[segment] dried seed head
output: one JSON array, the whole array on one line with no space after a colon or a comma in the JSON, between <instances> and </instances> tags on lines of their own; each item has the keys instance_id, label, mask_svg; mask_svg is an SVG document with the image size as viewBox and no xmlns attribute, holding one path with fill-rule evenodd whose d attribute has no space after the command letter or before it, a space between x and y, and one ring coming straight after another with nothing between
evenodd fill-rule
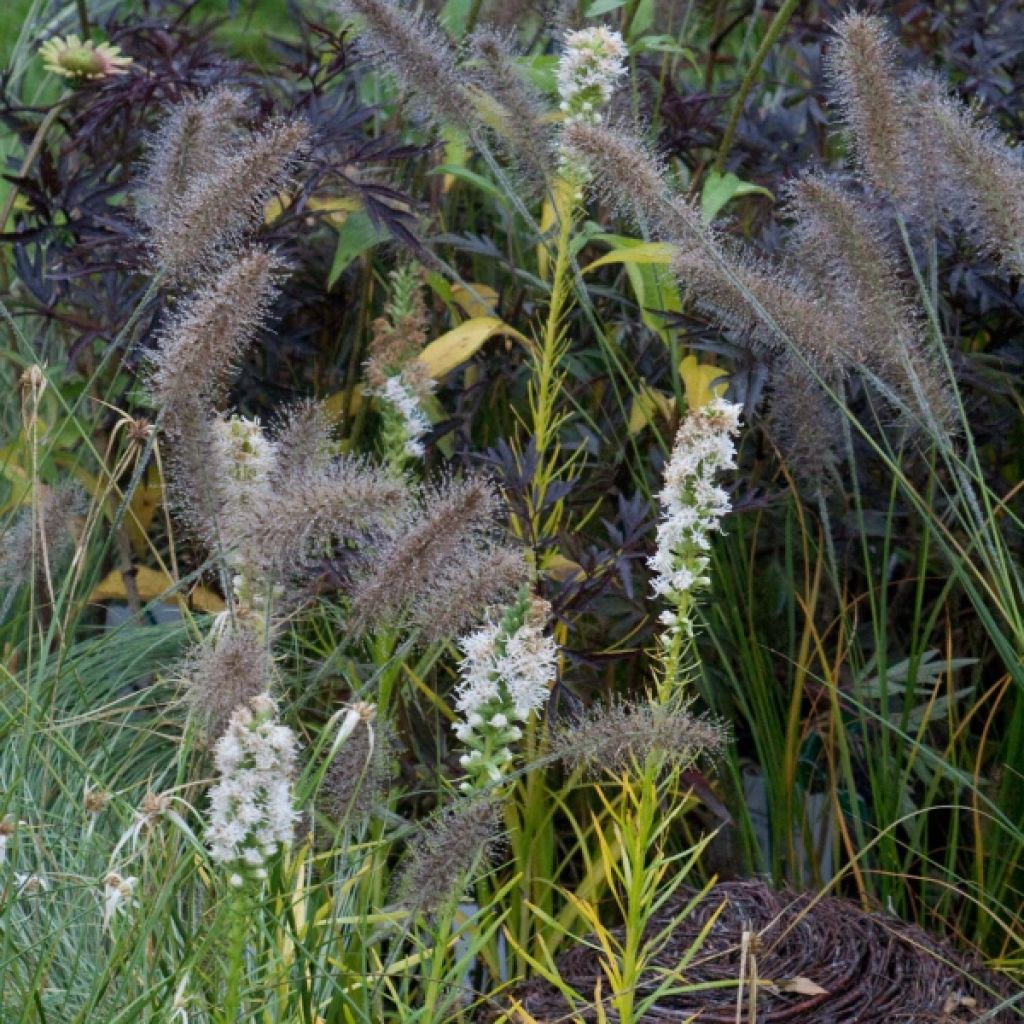
<instances>
[{"instance_id":1,"label":"dried seed head","mask_svg":"<svg viewBox=\"0 0 1024 1024\"><path fill-rule=\"evenodd\" d=\"M493 483L483 476L460 480L449 479L423 488L416 503L408 508L390 531L361 558L351 596L351 624L362 632L384 622L422 626L430 636L437 636L437 624L430 621L428 609L436 608L439 595L447 599L480 597L481 572L485 571L497 546L493 538L501 505ZM453 603L445 617L449 622L481 615L483 608L456 607ZM508 577L496 578L487 604L507 585ZM459 586L463 576L474 576L475 584Z\"/></svg>"},{"instance_id":2,"label":"dried seed head","mask_svg":"<svg viewBox=\"0 0 1024 1024\"><path fill-rule=\"evenodd\" d=\"M642 139L626 130L578 120L566 126L563 138L566 148L578 154L580 160L590 171L593 188L599 191L600 197L621 215L632 221L636 221L660 238L672 241L704 239L709 235L698 211L683 198L675 194L665 180L664 170Z\"/></svg>"},{"instance_id":3,"label":"dried seed head","mask_svg":"<svg viewBox=\"0 0 1024 1024\"><path fill-rule=\"evenodd\" d=\"M360 19L363 24L358 44L367 57L379 62L395 75L409 99L421 113L440 123L469 128L472 124L469 118L472 101L456 68L456 58L448 35L427 15L406 10L389 0L338 0L341 14Z\"/></svg>"},{"instance_id":4,"label":"dried seed head","mask_svg":"<svg viewBox=\"0 0 1024 1024\"><path fill-rule=\"evenodd\" d=\"M459 899L471 880L491 866L498 854L503 840L499 803L485 798L474 798L461 801L437 813L425 824L411 844L398 878L396 896L400 904L413 913L430 914Z\"/></svg>"},{"instance_id":5,"label":"dried seed head","mask_svg":"<svg viewBox=\"0 0 1024 1024\"><path fill-rule=\"evenodd\" d=\"M827 62L832 88L840 113L854 144L858 166L871 184L898 197L907 195L913 169L909 166L908 109L896 69L897 64L895 43L881 17L851 12L836 27L837 40L829 52Z\"/></svg>"},{"instance_id":6,"label":"dried seed head","mask_svg":"<svg viewBox=\"0 0 1024 1024\"><path fill-rule=\"evenodd\" d=\"M265 640L254 633L245 630L227 631L196 646L185 663L186 697L193 712L198 718L209 740L214 740L222 734L231 716L236 709L269 690L271 681L271 663Z\"/></svg>"},{"instance_id":7,"label":"dried seed head","mask_svg":"<svg viewBox=\"0 0 1024 1024\"><path fill-rule=\"evenodd\" d=\"M271 486L277 489L286 489L293 476L324 469L329 465L332 454L332 426L329 413L323 404L312 401L299 403L286 410L274 426L272 433L274 450L273 459L268 475Z\"/></svg>"},{"instance_id":8,"label":"dried seed head","mask_svg":"<svg viewBox=\"0 0 1024 1024\"><path fill-rule=\"evenodd\" d=\"M287 186L295 166L308 143L310 128L305 120L278 120L270 123L263 131L239 144L210 168L192 177L165 217L161 217L151 230L151 243L157 265L165 269L172 281L186 282L231 263L246 239L262 222L265 203Z\"/></svg>"},{"instance_id":9,"label":"dried seed head","mask_svg":"<svg viewBox=\"0 0 1024 1024\"><path fill-rule=\"evenodd\" d=\"M647 702L620 702L589 709L574 720L556 726L552 738L552 751L571 768L583 767L596 776L606 771L614 773L643 769L644 765L653 762L661 766L688 769L703 758L717 756L728 740L724 725L712 720L691 715L685 707Z\"/></svg>"}]
</instances>

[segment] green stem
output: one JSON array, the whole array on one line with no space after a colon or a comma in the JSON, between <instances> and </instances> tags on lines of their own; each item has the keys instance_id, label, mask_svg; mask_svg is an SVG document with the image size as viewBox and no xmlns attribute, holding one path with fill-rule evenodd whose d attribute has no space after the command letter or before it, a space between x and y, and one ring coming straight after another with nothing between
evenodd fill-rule
<instances>
[{"instance_id":1,"label":"green stem","mask_svg":"<svg viewBox=\"0 0 1024 1024\"><path fill-rule=\"evenodd\" d=\"M223 1016L224 1024L234 1024L241 1019L242 988L244 979L245 945L248 929L248 903L244 891L237 890L232 893L231 902L229 907L230 925L228 936L228 954L226 988Z\"/></svg>"},{"instance_id":2,"label":"green stem","mask_svg":"<svg viewBox=\"0 0 1024 1024\"><path fill-rule=\"evenodd\" d=\"M769 53L798 7L800 0L785 0L772 21L758 49L734 99L728 122L713 167L718 174L722 173L747 98L755 83L761 68Z\"/></svg>"}]
</instances>

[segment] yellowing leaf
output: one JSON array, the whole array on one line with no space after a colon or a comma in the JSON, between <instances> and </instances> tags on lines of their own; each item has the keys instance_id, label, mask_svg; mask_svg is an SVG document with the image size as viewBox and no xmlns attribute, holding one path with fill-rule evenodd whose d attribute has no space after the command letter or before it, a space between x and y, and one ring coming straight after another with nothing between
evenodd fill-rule
<instances>
[{"instance_id":1,"label":"yellowing leaf","mask_svg":"<svg viewBox=\"0 0 1024 1024\"><path fill-rule=\"evenodd\" d=\"M135 571L135 585L139 598L146 603L164 597L165 603L175 603L179 595L167 593L175 586L175 582L166 572L142 566ZM89 602L96 602L112 600L126 600L128 595L123 575L120 570L113 570L101 581L90 595ZM215 613L223 610L224 604L221 598L206 588L196 587L189 596L192 607L200 611Z\"/></svg>"},{"instance_id":2,"label":"yellowing leaf","mask_svg":"<svg viewBox=\"0 0 1024 1024\"><path fill-rule=\"evenodd\" d=\"M624 264L650 264L669 265L676 251L674 246L668 243L658 242L643 242L633 246L613 249L584 267L582 273L587 273L602 266L619 263Z\"/></svg>"},{"instance_id":3,"label":"yellowing leaf","mask_svg":"<svg viewBox=\"0 0 1024 1024\"><path fill-rule=\"evenodd\" d=\"M472 282L467 285L457 284L453 285L451 289L452 300L470 317L477 317L493 315L497 304L498 294L496 290L489 285Z\"/></svg>"},{"instance_id":4,"label":"yellowing leaf","mask_svg":"<svg viewBox=\"0 0 1024 1024\"><path fill-rule=\"evenodd\" d=\"M131 503L131 515L126 518L125 524L133 547L140 556L145 549L147 531L152 522L163 496L162 482L155 466L150 466L146 479L134 492Z\"/></svg>"},{"instance_id":5,"label":"yellowing leaf","mask_svg":"<svg viewBox=\"0 0 1024 1024\"><path fill-rule=\"evenodd\" d=\"M334 196L313 196L306 201L306 211L328 214L325 219L336 226L343 224L348 214L362 208L359 200L352 197ZM283 191L267 202L264 211L264 219L267 224L272 224L292 204L292 197Z\"/></svg>"},{"instance_id":6,"label":"yellowing leaf","mask_svg":"<svg viewBox=\"0 0 1024 1024\"><path fill-rule=\"evenodd\" d=\"M671 419L674 408L674 404L670 396L658 390L645 385L633 399L628 426L628 430L631 435L639 432L650 423L659 415L667 419Z\"/></svg>"},{"instance_id":7,"label":"yellowing leaf","mask_svg":"<svg viewBox=\"0 0 1024 1024\"><path fill-rule=\"evenodd\" d=\"M543 564L543 569L548 575L557 580L563 582L583 577L585 573L581 566L574 561L556 552L548 555Z\"/></svg>"},{"instance_id":8,"label":"yellowing leaf","mask_svg":"<svg viewBox=\"0 0 1024 1024\"><path fill-rule=\"evenodd\" d=\"M555 179L553 190L553 199L546 199L542 207L540 226L541 236L549 237L553 229L563 218L571 216L572 207L575 201L576 187L560 176ZM537 248L538 275L544 280L548 280L550 267L550 256L547 246L543 243L538 243Z\"/></svg>"},{"instance_id":9,"label":"yellowing leaf","mask_svg":"<svg viewBox=\"0 0 1024 1024\"><path fill-rule=\"evenodd\" d=\"M428 344L418 356L432 378L439 379L472 357L488 339L496 335L505 335L515 338L529 347L529 341L520 333L496 317L486 316L472 318Z\"/></svg>"},{"instance_id":10,"label":"yellowing leaf","mask_svg":"<svg viewBox=\"0 0 1024 1024\"><path fill-rule=\"evenodd\" d=\"M347 408L353 416L365 400L364 390L361 384L352 389L346 388L335 392L322 401L322 406L331 420L340 421Z\"/></svg>"},{"instance_id":11,"label":"yellowing leaf","mask_svg":"<svg viewBox=\"0 0 1024 1024\"><path fill-rule=\"evenodd\" d=\"M694 409L704 406L714 398L723 396L727 387L726 375L722 368L714 365L699 363L695 355L688 355L681 362L680 369L689 408Z\"/></svg>"}]
</instances>

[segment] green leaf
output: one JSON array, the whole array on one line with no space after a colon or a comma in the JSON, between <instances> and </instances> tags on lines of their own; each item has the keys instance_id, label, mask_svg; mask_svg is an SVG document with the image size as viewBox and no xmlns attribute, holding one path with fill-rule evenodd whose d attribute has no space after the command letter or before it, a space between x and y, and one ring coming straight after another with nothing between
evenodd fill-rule
<instances>
[{"instance_id":1,"label":"green leaf","mask_svg":"<svg viewBox=\"0 0 1024 1024\"><path fill-rule=\"evenodd\" d=\"M758 194L774 199L773 194L766 188L743 181L730 171L723 175L713 170L708 173L702 189L701 202L701 209L704 220L710 223L718 214L724 206L737 197Z\"/></svg>"},{"instance_id":2,"label":"green leaf","mask_svg":"<svg viewBox=\"0 0 1024 1024\"><path fill-rule=\"evenodd\" d=\"M462 166L451 164L445 164L431 171L431 175L449 175L473 185L503 202L507 202L505 195L496 185L481 175Z\"/></svg>"},{"instance_id":3,"label":"green leaf","mask_svg":"<svg viewBox=\"0 0 1024 1024\"><path fill-rule=\"evenodd\" d=\"M625 5L625 0L595 0L587 10L586 17L596 17L620 8Z\"/></svg>"},{"instance_id":4,"label":"green leaf","mask_svg":"<svg viewBox=\"0 0 1024 1024\"><path fill-rule=\"evenodd\" d=\"M335 284L349 265L358 257L389 237L388 233L374 225L366 211L357 211L348 216L339 231L338 242L327 283L328 290Z\"/></svg>"}]
</instances>

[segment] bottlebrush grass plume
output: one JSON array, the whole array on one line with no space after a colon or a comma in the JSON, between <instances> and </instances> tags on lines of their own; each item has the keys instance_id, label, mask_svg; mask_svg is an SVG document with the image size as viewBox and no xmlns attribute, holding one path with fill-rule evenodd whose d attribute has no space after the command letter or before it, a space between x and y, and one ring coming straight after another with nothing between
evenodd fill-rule
<instances>
[{"instance_id":1,"label":"bottlebrush grass plume","mask_svg":"<svg viewBox=\"0 0 1024 1024\"><path fill-rule=\"evenodd\" d=\"M690 242L708 238L709 233L698 211L684 198L674 193L665 180L663 168L642 139L624 129L587 121L574 121L566 125L563 138L566 148L576 153L591 175L591 189L597 192L600 198L626 219L639 223L658 237L666 240Z\"/></svg>"},{"instance_id":2,"label":"bottlebrush grass plume","mask_svg":"<svg viewBox=\"0 0 1024 1024\"><path fill-rule=\"evenodd\" d=\"M272 428L273 456L267 475L270 485L277 490L287 489L293 475L324 469L329 465L332 457L332 425L329 413L323 404L315 401L303 401L292 406L283 412Z\"/></svg>"},{"instance_id":3,"label":"bottlebrush grass plume","mask_svg":"<svg viewBox=\"0 0 1024 1024\"><path fill-rule=\"evenodd\" d=\"M393 773L393 763L397 745L389 725L375 720L373 705L357 705L359 722L332 759L326 770L318 797L319 806L338 825L349 831L356 831L386 806L387 794Z\"/></svg>"},{"instance_id":4,"label":"bottlebrush grass plume","mask_svg":"<svg viewBox=\"0 0 1024 1024\"><path fill-rule=\"evenodd\" d=\"M504 835L501 824L500 802L484 797L474 797L465 799L434 814L411 843L396 886L397 902L411 913L431 914L460 899L469 882L493 864L503 844Z\"/></svg>"},{"instance_id":5,"label":"bottlebrush grass plume","mask_svg":"<svg viewBox=\"0 0 1024 1024\"><path fill-rule=\"evenodd\" d=\"M147 141L141 183L136 195L136 214L151 231L158 231L176 211L176 206L194 180L202 173L208 173L230 157L243 139L242 121L245 114L247 99L244 91L220 86L200 98L188 98L168 109L160 126Z\"/></svg>"},{"instance_id":6,"label":"bottlebrush grass plume","mask_svg":"<svg viewBox=\"0 0 1024 1024\"><path fill-rule=\"evenodd\" d=\"M489 27L482 27L475 30L468 42L475 57L474 80L487 98L495 101L501 109L493 132L503 152L522 169L530 186L539 187L550 178L554 170L554 132L544 119L545 109L540 95L527 83L514 62L515 49L510 36Z\"/></svg>"},{"instance_id":7,"label":"bottlebrush grass plume","mask_svg":"<svg viewBox=\"0 0 1024 1024\"><path fill-rule=\"evenodd\" d=\"M900 271L900 264L884 229L862 200L822 176L806 175L789 186L788 207L795 220L793 239L802 266L811 267L821 284L822 293L832 296L833 315L842 314L849 324L851 336L861 341L854 352L848 353L861 366L874 373L903 412L907 425L924 424L945 433L955 421L954 403L937 359L928 353L922 314L912 301Z\"/></svg>"},{"instance_id":8,"label":"bottlebrush grass plume","mask_svg":"<svg viewBox=\"0 0 1024 1024\"><path fill-rule=\"evenodd\" d=\"M222 734L232 714L239 708L271 688L271 663L265 640L248 630L228 630L208 639L194 647L187 657L182 674L186 684L185 694L188 705L201 724L208 739L212 741Z\"/></svg>"},{"instance_id":9,"label":"bottlebrush grass plume","mask_svg":"<svg viewBox=\"0 0 1024 1024\"><path fill-rule=\"evenodd\" d=\"M293 171L309 142L310 126L303 119L280 119L271 122L260 132L239 142L210 166L191 177L182 192L162 215L146 214L154 221L149 235L156 265L165 270L171 280L178 283L189 282L231 263L249 235L262 223L266 203L288 185Z\"/></svg>"},{"instance_id":10,"label":"bottlebrush grass plume","mask_svg":"<svg viewBox=\"0 0 1024 1024\"><path fill-rule=\"evenodd\" d=\"M359 19L362 24L357 44L367 57L387 68L396 77L410 101L423 114L442 124L451 124L467 129L473 127L469 115L474 105L457 70L455 54L449 37L428 15L408 10L388 0L340 0L338 6L343 15Z\"/></svg>"},{"instance_id":11,"label":"bottlebrush grass plume","mask_svg":"<svg viewBox=\"0 0 1024 1024\"><path fill-rule=\"evenodd\" d=\"M912 172L906 161L911 151L908 138L909 113L898 74L896 46L882 18L855 12L844 17L836 27L836 41L827 54L826 63L834 98L854 146L857 163L869 183L897 197L906 196Z\"/></svg>"},{"instance_id":12,"label":"bottlebrush grass plume","mask_svg":"<svg viewBox=\"0 0 1024 1024\"><path fill-rule=\"evenodd\" d=\"M79 520L86 508L85 495L76 485L65 483L55 486L37 484L36 510L26 506L17 515L13 523L3 534L3 550L0 556L0 587L14 587L28 582L34 571L38 583L45 583L47 565L51 579L68 556L75 543Z\"/></svg>"},{"instance_id":13,"label":"bottlebrush grass plume","mask_svg":"<svg viewBox=\"0 0 1024 1024\"><path fill-rule=\"evenodd\" d=\"M464 480L448 479L423 487L417 499L395 520L394 527L362 557L352 592L350 610L352 628L362 632L384 623L422 626L429 636L437 636L436 625L429 620L427 608L435 608L438 594L443 592L451 602L455 597L481 597L476 587L446 589L448 582L470 574L479 580L497 546L494 539L501 503L492 481L479 475ZM484 607L451 607L446 618L449 622L478 616L508 584L499 575ZM426 607L419 606L426 598Z\"/></svg>"},{"instance_id":14,"label":"bottlebrush grass plume","mask_svg":"<svg viewBox=\"0 0 1024 1024\"><path fill-rule=\"evenodd\" d=\"M983 249L1001 261L1012 272L1024 275L1024 161L1020 149L1007 144L996 129L974 110L957 100L938 84L927 90L917 78L916 129L924 141L920 148L939 154L945 170L941 177L940 201L948 213L963 223Z\"/></svg>"},{"instance_id":15,"label":"bottlebrush grass plume","mask_svg":"<svg viewBox=\"0 0 1024 1024\"><path fill-rule=\"evenodd\" d=\"M186 299L158 335L156 350L150 357L149 391L155 403L164 409L170 424L189 417L198 409L212 409L221 401L238 364L265 320L277 293L275 282L283 266L277 257L266 249L253 248L240 256L208 285Z\"/></svg>"},{"instance_id":16,"label":"bottlebrush grass plume","mask_svg":"<svg viewBox=\"0 0 1024 1024\"><path fill-rule=\"evenodd\" d=\"M262 502L253 504L237 522L228 522L224 529L229 548L238 548L247 552L262 574L274 580L290 580L307 570L318 559L330 556L337 545L359 541L387 529L402 513L408 499L404 482L358 458L343 456L324 466L298 467L289 475L287 489L268 488Z\"/></svg>"},{"instance_id":17,"label":"bottlebrush grass plume","mask_svg":"<svg viewBox=\"0 0 1024 1024\"><path fill-rule=\"evenodd\" d=\"M596 705L570 720L559 724L553 731L551 742L552 753L572 769L581 768L596 776L604 772L618 773L643 769L645 764L657 762L664 768L690 769L702 759L715 757L721 753L728 739L727 730L719 723L707 718L694 716L683 706L643 701L617 701L608 705Z\"/></svg>"}]
</instances>

